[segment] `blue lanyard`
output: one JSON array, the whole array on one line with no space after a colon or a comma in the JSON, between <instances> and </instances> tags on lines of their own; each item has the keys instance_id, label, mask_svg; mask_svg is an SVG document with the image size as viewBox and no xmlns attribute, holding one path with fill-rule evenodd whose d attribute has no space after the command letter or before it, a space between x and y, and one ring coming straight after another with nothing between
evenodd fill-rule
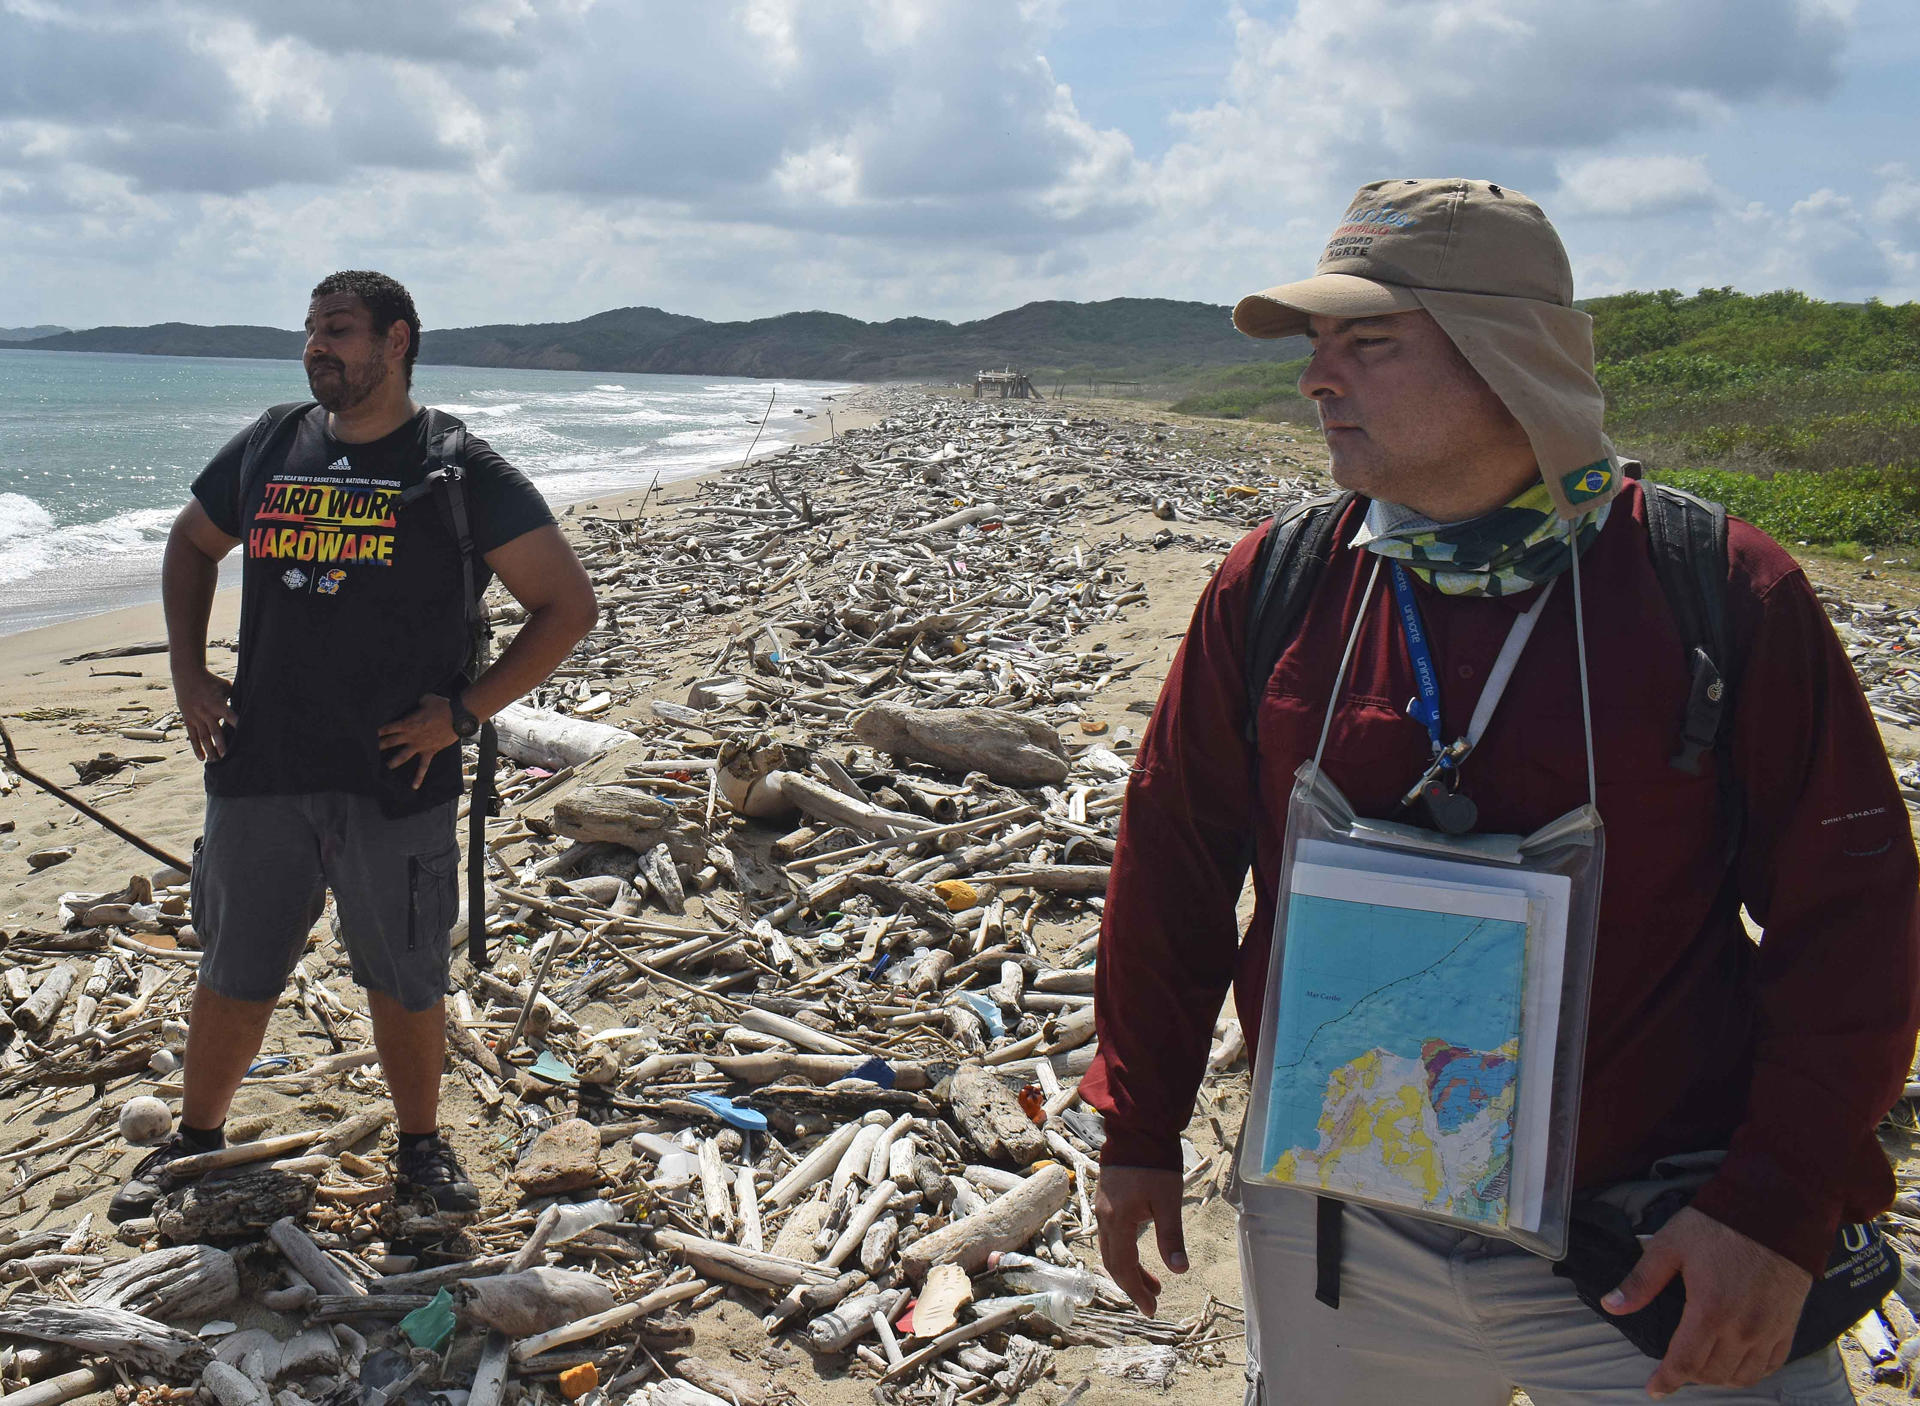
<instances>
[{"instance_id":1,"label":"blue lanyard","mask_svg":"<svg viewBox=\"0 0 1920 1406\"><path fill-rule=\"evenodd\" d=\"M1438 680L1419 607L1407 573L1398 561L1392 563L1392 583L1418 689L1418 696L1408 704L1407 714L1425 727L1431 740L1433 752L1445 768L1450 762L1442 755L1447 751L1442 735Z\"/></svg>"}]
</instances>

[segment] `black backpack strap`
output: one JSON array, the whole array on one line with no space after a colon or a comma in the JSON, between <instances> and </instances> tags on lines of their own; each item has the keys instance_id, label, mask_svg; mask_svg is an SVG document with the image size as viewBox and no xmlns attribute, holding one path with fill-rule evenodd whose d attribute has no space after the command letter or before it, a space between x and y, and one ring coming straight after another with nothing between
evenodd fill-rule
<instances>
[{"instance_id":1,"label":"black backpack strap","mask_svg":"<svg viewBox=\"0 0 1920 1406\"><path fill-rule=\"evenodd\" d=\"M1730 712L1728 705L1734 667L1726 615L1727 519L1724 507L1674 488L1648 483L1642 484L1649 544L1656 574L1677 622L1688 660L1690 685L1678 749L1670 761L1677 769L1697 774L1702 754L1717 745Z\"/></svg>"},{"instance_id":2,"label":"black backpack strap","mask_svg":"<svg viewBox=\"0 0 1920 1406\"><path fill-rule=\"evenodd\" d=\"M437 493L458 548L462 574L462 594L469 643L468 672L474 678L485 667L490 628L481 597L479 553L473 531L465 465L466 430L463 423L439 410L428 409L428 471L421 481L401 494L403 507L429 494ZM479 729L475 776L469 806L467 897L469 963L482 971L489 966L485 908L486 820L500 811L495 782L498 751L498 732L489 718Z\"/></svg>"},{"instance_id":3,"label":"black backpack strap","mask_svg":"<svg viewBox=\"0 0 1920 1406\"><path fill-rule=\"evenodd\" d=\"M1344 492L1313 499L1275 517L1261 544L1254 568L1257 583L1248 617L1243 665L1246 691L1245 737L1249 745L1257 744L1258 711L1267 684L1289 640L1294 636L1322 573L1336 549L1336 529L1359 495ZM1316 1208L1315 1299L1333 1308L1339 1308L1344 1205L1337 1198L1319 1197Z\"/></svg>"},{"instance_id":4,"label":"black backpack strap","mask_svg":"<svg viewBox=\"0 0 1920 1406\"><path fill-rule=\"evenodd\" d=\"M1310 500L1273 519L1254 564L1258 582L1248 618L1245 643L1244 670L1247 701L1245 735L1250 744L1256 739L1258 706L1280 655L1296 630L1322 572L1334 552L1336 527L1359 495L1347 491Z\"/></svg>"},{"instance_id":5,"label":"black backpack strap","mask_svg":"<svg viewBox=\"0 0 1920 1406\"><path fill-rule=\"evenodd\" d=\"M1642 487L1650 550L1655 571L1678 626L1689 667L1689 691L1682 718L1678 748L1670 760L1675 769L1698 775L1702 755L1711 749L1715 754L1717 782L1728 833L1728 859L1737 851L1743 828L1744 810L1732 759L1734 689L1744 661L1729 622L1727 603L1729 560L1727 516L1724 506L1666 485L1643 481Z\"/></svg>"},{"instance_id":6,"label":"black backpack strap","mask_svg":"<svg viewBox=\"0 0 1920 1406\"><path fill-rule=\"evenodd\" d=\"M269 452L276 447L289 427L297 426L306 413L318 404L312 400L279 404L269 408L256 423L244 448L235 491L235 520L237 526L244 529L246 508L251 489Z\"/></svg>"}]
</instances>

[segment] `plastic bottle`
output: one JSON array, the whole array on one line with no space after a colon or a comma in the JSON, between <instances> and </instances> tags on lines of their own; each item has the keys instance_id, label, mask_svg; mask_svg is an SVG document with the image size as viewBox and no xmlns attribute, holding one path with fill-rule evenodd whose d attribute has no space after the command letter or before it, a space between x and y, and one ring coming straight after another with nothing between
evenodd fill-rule
<instances>
[{"instance_id":1,"label":"plastic bottle","mask_svg":"<svg viewBox=\"0 0 1920 1406\"><path fill-rule=\"evenodd\" d=\"M1093 1274L1083 1268L1065 1268L1015 1252L1004 1252L989 1258L989 1269L999 1275L1003 1284L1023 1294L1058 1292L1066 1296L1076 1306L1091 1303L1096 1295L1098 1282Z\"/></svg>"},{"instance_id":2,"label":"plastic bottle","mask_svg":"<svg viewBox=\"0 0 1920 1406\"><path fill-rule=\"evenodd\" d=\"M1054 1289L1044 1291L979 1300L972 1304L976 1317L983 1317L1005 1308L1018 1307L1023 1310L1022 1317L1043 1316L1060 1328L1072 1324L1077 1304L1065 1291Z\"/></svg>"},{"instance_id":3,"label":"plastic bottle","mask_svg":"<svg viewBox=\"0 0 1920 1406\"><path fill-rule=\"evenodd\" d=\"M554 1231L548 1243L557 1245L573 1239L589 1230L621 1221L624 1214L620 1207L604 1199L598 1199L583 1203L562 1205Z\"/></svg>"}]
</instances>

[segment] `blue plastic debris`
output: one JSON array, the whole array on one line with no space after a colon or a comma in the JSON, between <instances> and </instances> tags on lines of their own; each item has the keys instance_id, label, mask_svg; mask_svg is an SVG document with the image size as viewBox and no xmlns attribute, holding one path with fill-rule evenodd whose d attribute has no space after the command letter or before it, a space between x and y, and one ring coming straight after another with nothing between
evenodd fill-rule
<instances>
[{"instance_id":1,"label":"blue plastic debris","mask_svg":"<svg viewBox=\"0 0 1920 1406\"><path fill-rule=\"evenodd\" d=\"M1004 1037L1006 1032L1005 1024L998 1004L982 993L970 991L961 991L960 996L980 1017L986 1026L990 1037L997 1040Z\"/></svg>"},{"instance_id":2,"label":"blue plastic debris","mask_svg":"<svg viewBox=\"0 0 1920 1406\"><path fill-rule=\"evenodd\" d=\"M897 1082L895 1072L885 1060L875 1057L867 1060L850 1071L846 1077L872 1082L884 1089L892 1090Z\"/></svg>"},{"instance_id":3,"label":"blue plastic debris","mask_svg":"<svg viewBox=\"0 0 1920 1406\"><path fill-rule=\"evenodd\" d=\"M688 1095L689 1100L707 1109L729 1125L742 1131L755 1132L765 1131L768 1126L766 1116L750 1108L736 1106L729 1098L707 1092L695 1092Z\"/></svg>"},{"instance_id":4,"label":"blue plastic debris","mask_svg":"<svg viewBox=\"0 0 1920 1406\"><path fill-rule=\"evenodd\" d=\"M536 1076L551 1082L571 1085L577 1083L577 1074L572 1066L549 1051L542 1051L539 1057L529 1068L529 1072Z\"/></svg>"}]
</instances>

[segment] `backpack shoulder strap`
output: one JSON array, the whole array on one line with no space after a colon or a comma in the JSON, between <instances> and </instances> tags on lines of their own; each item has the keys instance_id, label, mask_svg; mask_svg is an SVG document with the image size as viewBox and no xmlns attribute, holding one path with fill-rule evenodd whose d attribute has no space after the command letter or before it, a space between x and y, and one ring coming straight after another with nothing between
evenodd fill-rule
<instances>
[{"instance_id":1,"label":"backpack shoulder strap","mask_svg":"<svg viewBox=\"0 0 1920 1406\"><path fill-rule=\"evenodd\" d=\"M1320 575L1334 553L1336 528L1359 495L1344 491L1305 502L1273 519L1255 562L1257 584L1246 630L1244 669L1247 702L1245 732L1249 743L1255 739L1259 703L1271 674L1304 613Z\"/></svg>"},{"instance_id":2,"label":"backpack shoulder strap","mask_svg":"<svg viewBox=\"0 0 1920 1406\"><path fill-rule=\"evenodd\" d=\"M1730 693L1739 672L1727 619L1726 588L1728 569L1727 515L1724 506L1668 486L1642 482L1650 551L1655 571L1679 628L1688 663L1690 682L1679 748L1671 760L1675 768L1697 774L1702 753L1721 744L1723 733L1730 732Z\"/></svg>"},{"instance_id":3,"label":"backpack shoulder strap","mask_svg":"<svg viewBox=\"0 0 1920 1406\"><path fill-rule=\"evenodd\" d=\"M473 534L465 467L466 431L463 421L431 407L427 410L428 472L419 483L402 493L402 506L436 491L457 544L461 562L463 602L470 644L468 671L475 678L484 666L490 632L479 589L479 555ZM469 961L477 971L490 966L485 903L485 820L499 813L499 799L494 780L498 754L498 734L492 719L481 724L468 814L467 941Z\"/></svg>"},{"instance_id":4,"label":"backpack shoulder strap","mask_svg":"<svg viewBox=\"0 0 1920 1406\"><path fill-rule=\"evenodd\" d=\"M235 491L235 522L243 527L247 502L253 485L269 451L276 446L289 426L296 426L306 413L318 404L315 400L279 404L269 408L256 423L244 448Z\"/></svg>"}]
</instances>

